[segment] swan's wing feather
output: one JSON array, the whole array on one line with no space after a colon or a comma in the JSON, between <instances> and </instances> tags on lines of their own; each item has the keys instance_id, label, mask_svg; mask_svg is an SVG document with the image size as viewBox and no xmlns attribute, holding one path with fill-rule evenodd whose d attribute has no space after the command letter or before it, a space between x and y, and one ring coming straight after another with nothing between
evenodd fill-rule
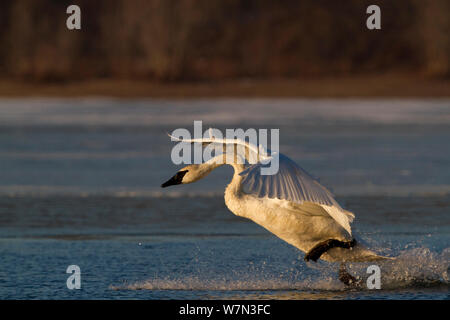
<instances>
[{"instance_id":1,"label":"swan's wing feather","mask_svg":"<svg viewBox=\"0 0 450 320\"><path fill-rule=\"evenodd\" d=\"M286 156L280 154L279 161L279 168L278 173L271 175L261 175L261 168L265 164L259 163L251 166L239 174L243 177L242 185L245 192L256 195L259 197L266 197L292 201L300 204L306 201L326 205L335 205L336 203L331 193L326 188L321 185L304 170Z\"/></svg>"},{"instance_id":2,"label":"swan's wing feather","mask_svg":"<svg viewBox=\"0 0 450 320\"><path fill-rule=\"evenodd\" d=\"M268 150L266 150L261 146L257 146L253 144L238 138L233 139L221 138L216 138L212 136L209 138L182 139L168 134L172 141L175 141L189 143L201 143L204 148L209 145L216 146L220 146L223 148L221 152L226 153L226 145L234 145L234 150L235 154L239 154L248 160L252 159L254 161L260 159L269 159L270 155L268 154ZM241 146L245 148L243 152L235 148L238 146Z\"/></svg>"},{"instance_id":3,"label":"swan's wing feather","mask_svg":"<svg viewBox=\"0 0 450 320\"><path fill-rule=\"evenodd\" d=\"M242 184L243 192L261 198L276 198L282 200L287 200L297 204L301 204L308 202L320 205L327 213L351 234L350 223L353 219L354 215L350 212L342 209L334 198L332 193L323 186L315 179L293 161L280 153L279 158L279 172L273 175L261 175L261 168L265 165L261 163L252 165L239 174L243 177Z\"/></svg>"}]
</instances>

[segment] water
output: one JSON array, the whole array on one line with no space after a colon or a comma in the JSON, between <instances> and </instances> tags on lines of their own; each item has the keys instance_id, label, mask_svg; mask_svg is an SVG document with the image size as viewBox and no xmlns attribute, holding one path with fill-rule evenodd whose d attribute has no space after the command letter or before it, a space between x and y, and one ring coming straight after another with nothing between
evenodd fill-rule
<instances>
[{"instance_id":1,"label":"water","mask_svg":"<svg viewBox=\"0 0 450 320\"><path fill-rule=\"evenodd\" d=\"M90 99L0 99L0 299L334 299L449 299L450 255L450 148L450 100L195 100L118 100ZM398 257L396 261L380 263L382 290L346 289L337 279L337 266L328 262L304 263L302 253L251 222L231 214L224 205L223 192L232 174L231 168L222 167L197 184L161 189L159 185L178 170L170 161L172 144L166 134L177 128L193 129L193 120L203 120L203 128L280 128L280 151L291 157L333 191L341 205L357 214L352 227L359 237L378 253ZM81 290L68 290L66 267L76 263L81 269ZM368 264L350 264L348 271L366 280Z\"/></svg>"}]
</instances>

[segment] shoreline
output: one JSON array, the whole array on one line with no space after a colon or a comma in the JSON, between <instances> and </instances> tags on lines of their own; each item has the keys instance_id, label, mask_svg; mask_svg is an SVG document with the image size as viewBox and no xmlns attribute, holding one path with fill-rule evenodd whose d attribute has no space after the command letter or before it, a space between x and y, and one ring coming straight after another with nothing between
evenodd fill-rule
<instances>
[{"instance_id":1,"label":"shoreline","mask_svg":"<svg viewBox=\"0 0 450 320\"><path fill-rule=\"evenodd\" d=\"M328 78L263 80L247 79L213 82L164 83L141 80L122 80L102 79L63 83L36 83L13 80L9 81L5 79L0 79L0 98L41 97L77 97L104 96L120 98L178 98L225 97L258 98L372 98L380 97L403 98L429 98L450 97L450 79L434 79L415 76L407 76L377 75L375 76L327 77Z\"/></svg>"}]
</instances>

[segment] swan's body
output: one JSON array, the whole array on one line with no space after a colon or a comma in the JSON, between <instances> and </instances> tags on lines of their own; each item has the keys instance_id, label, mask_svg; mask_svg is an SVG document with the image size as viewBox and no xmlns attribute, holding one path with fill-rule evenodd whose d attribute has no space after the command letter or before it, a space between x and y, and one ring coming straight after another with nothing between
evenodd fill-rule
<instances>
[{"instance_id":1,"label":"swan's body","mask_svg":"<svg viewBox=\"0 0 450 320\"><path fill-rule=\"evenodd\" d=\"M341 225L320 205L313 202L306 202L299 204L286 200L281 200L276 198L260 197L244 192L243 176L241 174L243 168L237 165L233 165L235 171L231 182L227 187L225 193L225 203L229 210L238 216L250 219L288 243L296 247L305 253L310 251L315 245L328 239L334 239L342 241L352 241L351 233ZM357 244L352 250L341 248L333 248L321 255L321 259L332 262L359 261L371 261L381 257ZM279 166L283 165L281 160Z\"/></svg>"},{"instance_id":2,"label":"swan's body","mask_svg":"<svg viewBox=\"0 0 450 320\"><path fill-rule=\"evenodd\" d=\"M280 238L304 252L308 253L325 242L350 244L353 240L350 224L354 217L352 213L341 208L329 191L286 156L279 154L279 169L277 174L263 176L260 169L263 164L259 163L246 167L237 161L228 164L234 167L233 179L227 187L225 193L225 204L235 215L249 219L260 225ZM354 242L346 247L331 245L318 254L321 259L332 262L363 261L371 261L385 258L378 255L358 243ZM170 180L161 186L163 187L174 184L192 183L202 178L224 163L219 161L224 155L220 155L200 165L191 165L184 168ZM244 145L246 149L246 159L251 152L259 153L258 148L240 140L216 140L212 139L182 140L186 142L199 142L205 144L227 144Z\"/></svg>"}]
</instances>

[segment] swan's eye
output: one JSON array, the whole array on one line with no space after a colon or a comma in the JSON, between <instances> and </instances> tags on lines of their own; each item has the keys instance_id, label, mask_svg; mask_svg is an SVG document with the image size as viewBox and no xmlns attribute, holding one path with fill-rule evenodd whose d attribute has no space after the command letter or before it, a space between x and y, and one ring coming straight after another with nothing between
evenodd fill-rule
<instances>
[{"instance_id":1,"label":"swan's eye","mask_svg":"<svg viewBox=\"0 0 450 320\"><path fill-rule=\"evenodd\" d=\"M183 178L188 171L189 170L185 170L177 172L176 176L177 182L179 179L180 184L181 183Z\"/></svg>"}]
</instances>

